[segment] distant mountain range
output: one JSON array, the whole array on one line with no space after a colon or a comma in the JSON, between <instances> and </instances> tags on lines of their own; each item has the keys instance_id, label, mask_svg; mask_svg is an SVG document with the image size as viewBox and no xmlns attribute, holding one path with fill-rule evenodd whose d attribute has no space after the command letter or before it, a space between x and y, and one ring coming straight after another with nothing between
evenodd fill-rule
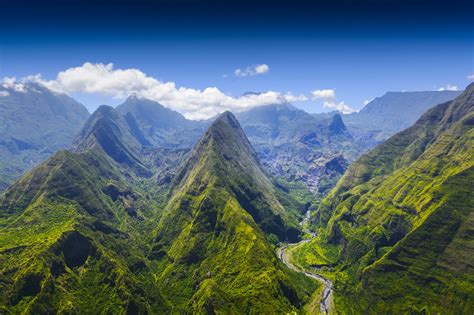
<instances>
[{"instance_id":1,"label":"distant mountain range","mask_svg":"<svg viewBox=\"0 0 474 315\"><path fill-rule=\"evenodd\" d=\"M346 128L340 115L336 113L332 116L320 119L288 104L280 104L259 107L237 114L239 120L250 141L258 153L262 162L271 173L289 183L300 183L312 191L322 193L333 185L342 174L347 166L348 162L363 152L365 144L358 145Z\"/></svg>"},{"instance_id":2,"label":"distant mountain range","mask_svg":"<svg viewBox=\"0 0 474 315\"><path fill-rule=\"evenodd\" d=\"M177 112L167 108L157 102L132 96L116 108L119 113L125 116L126 121L135 121L131 123L136 125L135 129L140 130L146 140L148 145L157 147L172 148L192 148L200 137L204 132L211 122L189 120Z\"/></svg>"},{"instance_id":3,"label":"distant mountain range","mask_svg":"<svg viewBox=\"0 0 474 315\"><path fill-rule=\"evenodd\" d=\"M263 164L270 174L279 178L287 185L297 186L323 195L332 188L352 161L384 139L410 125L428 108L453 98L458 92L445 91L441 92L391 92L371 102L359 113L341 116L337 112L311 115L288 104L267 105L241 112L237 116ZM0 133L0 153L2 157L0 190L5 188L14 179L58 150L69 147L75 135L89 115L84 107L67 96L54 93L36 84L27 84L24 91L20 92L9 89L8 96L0 98L0 108L3 112L4 127ZM156 102L131 96L116 109L140 145L148 149L148 159L166 161L168 167L176 166L213 121L192 121ZM161 181L169 181L174 170L170 169L159 176ZM169 160L177 159L174 164Z\"/></svg>"},{"instance_id":4,"label":"distant mountain range","mask_svg":"<svg viewBox=\"0 0 474 315\"><path fill-rule=\"evenodd\" d=\"M344 119L348 126L353 128L357 131L364 133L370 133L379 141L385 140L392 135L409 127L416 122L421 115L433 106L450 101L459 95L462 91L424 91L420 92L388 92L382 96L376 98L367 104L363 109L356 113L346 115Z\"/></svg>"}]
</instances>

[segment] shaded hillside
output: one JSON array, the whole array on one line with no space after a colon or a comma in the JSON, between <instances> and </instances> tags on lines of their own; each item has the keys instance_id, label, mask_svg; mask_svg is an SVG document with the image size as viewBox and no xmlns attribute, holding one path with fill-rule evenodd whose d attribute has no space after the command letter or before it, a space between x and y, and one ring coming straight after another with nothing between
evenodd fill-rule
<instances>
[{"instance_id":1,"label":"shaded hillside","mask_svg":"<svg viewBox=\"0 0 474 315\"><path fill-rule=\"evenodd\" d=\"M157 229L156 242L151 255L157 259L163 257L167 263L161 266L163 272L160 277L163 288L167 290L167 299L179 310L232 313L249 312L265 313L286 312L300 308L305 298L294 278L279 261L269 241L284 240L295 240L298 236L298 230L292 226L294 222L275 197L275 190L261 169L255 153L234 116L228 112L219 116L199 142L178 174L172 191L172 195Z\"/></svg>"},{"instance_id":2,"label":"shaded hillside","mask_svg":"<svg viewBox=\"0 0 474 315\"><path fill-rule=\"evenodd\" d=\"M115 110L111 107L103 105L96 110L93 114L77 137L72 145L72 152L83 152L96 147L104 151L105 154L124 169L129 169L143 176L150 176L151 172L146 167L140 159L140 153L143 142L143 137L139 130L132 130L133 122L128 122Z\"/></svg>"},{"instance_id":3,"label":"shaded hillside","mask_svg":"<svg viewBox=\"0 0 474 315\"><path fill-rule=\"evenodd\" d=\"M90 115L84 106L64 94L57 94L37 84L29 83L12 86L6 84L0 85L0 190L5 189L7 185L22 174L50 156L59 149L68 147L77 133Z\"/></svg>"},{"instance_id":4,"label":"shaded hillside","mask_svg":"<svg viewBox=\"0 0 474 315\"><path fill-rule=\"evenodd\" d=\"M315 218L321 229L320 237L301 251L299 259L302 264L333 266L336 279L337 307L342 311L382 313L426 312L431 313L472 313L474 309L474 237L474 200L472 192L474 188L474 85L471 84L462 94L453 101L436 106L423 115L412 127L397 134L362 157L351 166L332 192L323 201Z\"/></svg>"}]
</instances>

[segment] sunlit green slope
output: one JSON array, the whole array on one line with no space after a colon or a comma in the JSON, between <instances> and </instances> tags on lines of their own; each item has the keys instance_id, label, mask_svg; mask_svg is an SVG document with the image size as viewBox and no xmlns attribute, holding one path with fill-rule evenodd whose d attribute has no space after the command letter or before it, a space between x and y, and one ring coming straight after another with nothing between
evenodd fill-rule
<instances>
[{"instance_id":1,"label":"sunlit green slope","mask_svg":"<svg viewBox=\"0 0 474 315\"><path fill-rule=\"evenodd\" d=\"M451 314L470 313L474 311L474 158L474 85L470 84L466 91L453 101L436 106L425 114L410 128L394 136L361 158L351 166L336 187L322 203L316 216L316 222L320 228L320 236L296 255L299 263L305 265L325 265L331 267L336 279L336 307L342 313L352 311L356 313L380 313L421 312Z\"/></svg>"},{"instance_id":2,"label":"sunlit green slope","mask_svg":"<svg viewBox=\"0 0 474 315\"><path fill-rule=\"evenodd\" d=\"M299 309L311 291L303 292L299 288L310 283L303 277L296 278L278 259L267 237L283 240L295 240L299 231L292 226L293 222L276 198L274 188L260 167L253 150L234 116L225 112L214 123L200 141L177 176L170 201L157 228L156 242L151 255L158 260L157 265L162 272L159 279L166 297L176 310L212 313L283 313Z\"/></svg>"},{"instance_id":3,"label":"sunlit green slope","mask_svg":"<svg viewBox=\"0 0 474 315\"><path fill-rule=\"evenodd\" d=\"M160 167L170 164L161 159L160 152L143 145L141 135L123 117L110 107L101 107L92 115L75 143L72 152L61 151L31 171L0 195L0 313L73 313L153 314L185 312L204 313L282 313L298 310L315 289L315 283L288 270L276 257L274 247L276 242L297 239L300 233L294 215L285 210L276 196L276 190L261 168L254 152L234 117L228 113L220 117L201 140L175 178L167 203L164 193L169 187L158 184ZM293 200L281 191L277 194L287 202Z\"/></svg>"},{"instance_id":4,"label":"sunlit green slope","mask_svg":"<svg viewBox=\"0 0 474 315\"><path fill-rule=\"evenodd\" d=\"M106 150L111 149L119 156L128 156L124 153L132 151L122 141L118 147L103 148L99 140L106 136L112 139L130 138L127 130L115 116L99 111L90 120L94 134L84 138L88 145L75 153L61 151L26 175L0 197L0 313L107 313L167 312L168 307L162 299L149 267L140 236L137 230L140 226L140 211L137 200L143 197L131 189L122 172L124 165L115 161L114 156L106 154Z\"/></svg>"}]
</instances>

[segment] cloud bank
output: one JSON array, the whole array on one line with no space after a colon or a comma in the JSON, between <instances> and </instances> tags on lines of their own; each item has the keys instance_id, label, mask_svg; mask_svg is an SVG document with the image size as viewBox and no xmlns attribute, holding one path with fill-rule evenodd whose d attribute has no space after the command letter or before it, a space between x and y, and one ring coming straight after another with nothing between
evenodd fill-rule
<instances>
[{"instance_id":1,"label":"cloud bank","mask_svg":"<svg viewBox=\"0 0 474 315\"><path fill-rule=\"evenodd\" d=\"M229 110L236 112L257 106L288 102L295 102L308 100L306 96L289 93L283 94L273 91L256 94L249 94L238 97L234 97L221 92L217 87L209 87L202 90L184 87L177 87L174 82L163 82L137 69L116 69L112 63L107 64L86 62L82 66L70 68L60 72L54 80L43 80L40 75L28 77L27 80L37 82L58 93L80 93L99 94L122 100L132 94L136 96L153 100L181 113L188 119L206 119L224 111ZM257 72L264 73L268 71L268 66L260 65L253 68Z\"/></svg>"},{"instance_id":2,"label":"cloud bank","mask_svg":"<svg viewBox=\"0 0 474 315\"><path fill-rule=\"evenodd\" d=\"M25 92L27 82L33 82L39 84L57 93L73 94L80 93L105 96L120 100L127 98L131 95L156 101L169 108L179 112L189 119L207 119L227 110L237 112L259 106L274 104L304 102L310 99L304 94L295 95L290 92L284 94L276 91L269 91L262 93L247 93L241 96L237 97L223 93L216 87L208 87L202 90L185 87L179 87L173 82L164 82L150 76L138 69L123 69L115 68L113 64L93 63L87 62L80 66L69 68L58 73L55 79L49 80L44 79L39 75L30 76L17 80L13 78L4 78L0 83L4 88L17 92ZM337 101L335 89L323 89L311 91L311 100L316 101L321 101L324 108L336 110L346 114L356 111L343 102ZM265 73L270 69L264 64L242 70L242 73ZM8 91L4 91L0 96L8 96Z\"/></svg>"},{"instance_id":3,"label":"cloud bank","mask_svg":"<svg viewBox=\"0 0 474 315\"><path fill-rule=\"evenodd\" d=\"M336 99L335 89L324 89L320 90L315 90L311 92L313 101L317 101L322 100L323 102L323 107L331 109L336 110L344 114L348 114L354 112L355 112L355 110L347 105L343 102L338 102Z\"/></svg>"},{"instance_id":4,"label":"cloud bank","mask_svg":"<svg viewBox=\"0 0 474 315\"><path fill-rule=\"evenodd\" d=\"M234 75L239 77L243 77L259 75L263 74L268 73L270 69L268 65L266 64L261 64L253 66L242 69L239 68L234 71Z\"/></svg>"}]
</instances>

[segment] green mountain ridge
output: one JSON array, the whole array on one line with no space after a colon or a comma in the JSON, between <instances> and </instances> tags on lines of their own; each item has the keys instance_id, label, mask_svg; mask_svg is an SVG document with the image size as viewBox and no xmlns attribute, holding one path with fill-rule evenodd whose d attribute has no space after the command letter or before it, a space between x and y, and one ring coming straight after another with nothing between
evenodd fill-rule
<instances>
[{"instance_id":1,"label":"green mountain ridge","mask_svg":"<svg viewBox=\"0 0 474 315\"><path fill-rule=\"evenodd\" d=\"M124 117L111 107L103 105L97 109L85 125L80 133L72 145L72 152L79 152L86 151L96 146L105 152L104 153L120 166L131 169L142 176L151 176L150 172L140 159L140 152L142 145L139 140L142 134L137 134L138 130L133 130L130 126L131 122L124 119Z\"/></svg>"},{"instance_id":2,"label":"green mountain ridge","mask_svg":"<svg viewBox=\"0 0 474 315\"><path fill-rule=\"evenodd\" d=\"M161 266L163 283L173 304L199 312L204 309L208 314L211 310L218 313L263 312L277 313L299 309L304 298L299 295L300 290L294 280L295 275L288 276L289 271L281 264L264 232L282 240L295 240L298 236L298 230L290 225L296 220L291 220L279 202L271 183L262 170L255 153L234 116L228 112L219 116L199 142L177 175L170 200L165 209L157 229L156 242L151 255L155 257L166 257L167 263Z\"/></svg>"},{"instance_id":3,"label":"green mountain ridge","mask_svg":"<svg viewBox=\"0 0 474 315\"><path fill-rule=\"evenodd\" d=\"M85 150L86 145L79 144L84 150L76 153L61 151L28 173L16 183L8 188L0 198L0 260L1 272L0 289L3 293L0 302L0 311L8 313L83 313L93 309L98 312L129 313L149 312L154 313L166 312L168 308L152 278L152 273L147 264L140 232L142 232L140 210L135 208L141 195L133 190L118 166L99 146L93 145ZM119 125L115 120L100 120L96 122L102 126L110 124L109 128L99 128L95 134L100 139L99 132L106 132ZM115 130L119 135L127 130Z\"/></svg>"},{"instance_id":4,"label":"green mountain ridge","mask_svg":"<svg viewBox=\"0 0 474 315\"><path fill-rule=\"evenodd\" d=\"M334 189L322 202L314 218L320 232L318 238L308 244L297 254L298 263L308 266L329 266L333 271L326 271L335 278L336 294L336 308L342 313L439 313L450 314L471 313L474 309L474 255L473 221L474 161L474 85L470 84L464 92L453 101L436 106L423 115L413 126L395 135L353 163Z\"/></svg>"},{"instance_id":5,"label":"green mountain ridge","mask_svg":"<svg viewBox=\"0 0 474 315\"><path fill-rule=\"evenodd\" d=\"M183 132L183 138L173 139L176 130L164 122L175 120L196 137L210 122L188 126L185 118L152 102L131 98L119 110L103 105L90 117L68 151L60 151L22 177L0 195L0 307L0 313L83 313L88 312L129 314L160 313L301 313L309 299L313 305L320 286L311 279L287 268L276 256L277 243L294 243L302 238L299 222L314 200L297 183L271 177L267 160L259 161L266 149L255 150L244 132L256 128L250 138L265 145L271 128L273 150L293 155L296 141L300 156L312 160L314 176L336 178L345 171L345 160L335 149L346 143L351 149L359 142L338 114L319 120L287 104L256 109L243 115L246 124L243 129L235 116L228 112L218 116L197 142ZM319 230L317 237L309 242L299 244L292 254L296 266L317 269L334 283L336 311L342 313L471 313L473 309L474 265L473 164L474 84L456 99L432 108L410 128L394 136L354 162L313 214L310 223ZM319 154L328 148L334 149L329 157ZM309 147L317 156L303 156ZM311 122L299 128L294 122ZM194 149L189 152L187 147L196 142Z\"/></svg>"},{"instance_id":6,"label":"green mountain ridge","mask_svg":"<svg viewBox=\"0 0 474 315\"><path fill-rule=\"evenodd\" d=\"M141 147L129 123L114 109L104 106L93 114L76 140L72 151L61 151L25 175L0 196L0 289L3 293L0 302L0 313L83 313L92 310L98 313L150 313L189 312L206 313L213 312L240 313L244 306L247 311L296 311L308 298L317 284L289 271L278 259L270 241L275 241L272 231L282 239L298 237L299 231L295 226L296 219L283 208L275 195L275 189L262 170L247 139L231 114L224 115L217 120L183 166L169 195L167 206L163 208L164 193L168 186L160 187L155 177L135 171L138 163L152 173L160 168L150 165L147 148ZM194 196L196 187L195 173L206 176L199 183L206 196Z\"/></svg>"}]
</instances>

